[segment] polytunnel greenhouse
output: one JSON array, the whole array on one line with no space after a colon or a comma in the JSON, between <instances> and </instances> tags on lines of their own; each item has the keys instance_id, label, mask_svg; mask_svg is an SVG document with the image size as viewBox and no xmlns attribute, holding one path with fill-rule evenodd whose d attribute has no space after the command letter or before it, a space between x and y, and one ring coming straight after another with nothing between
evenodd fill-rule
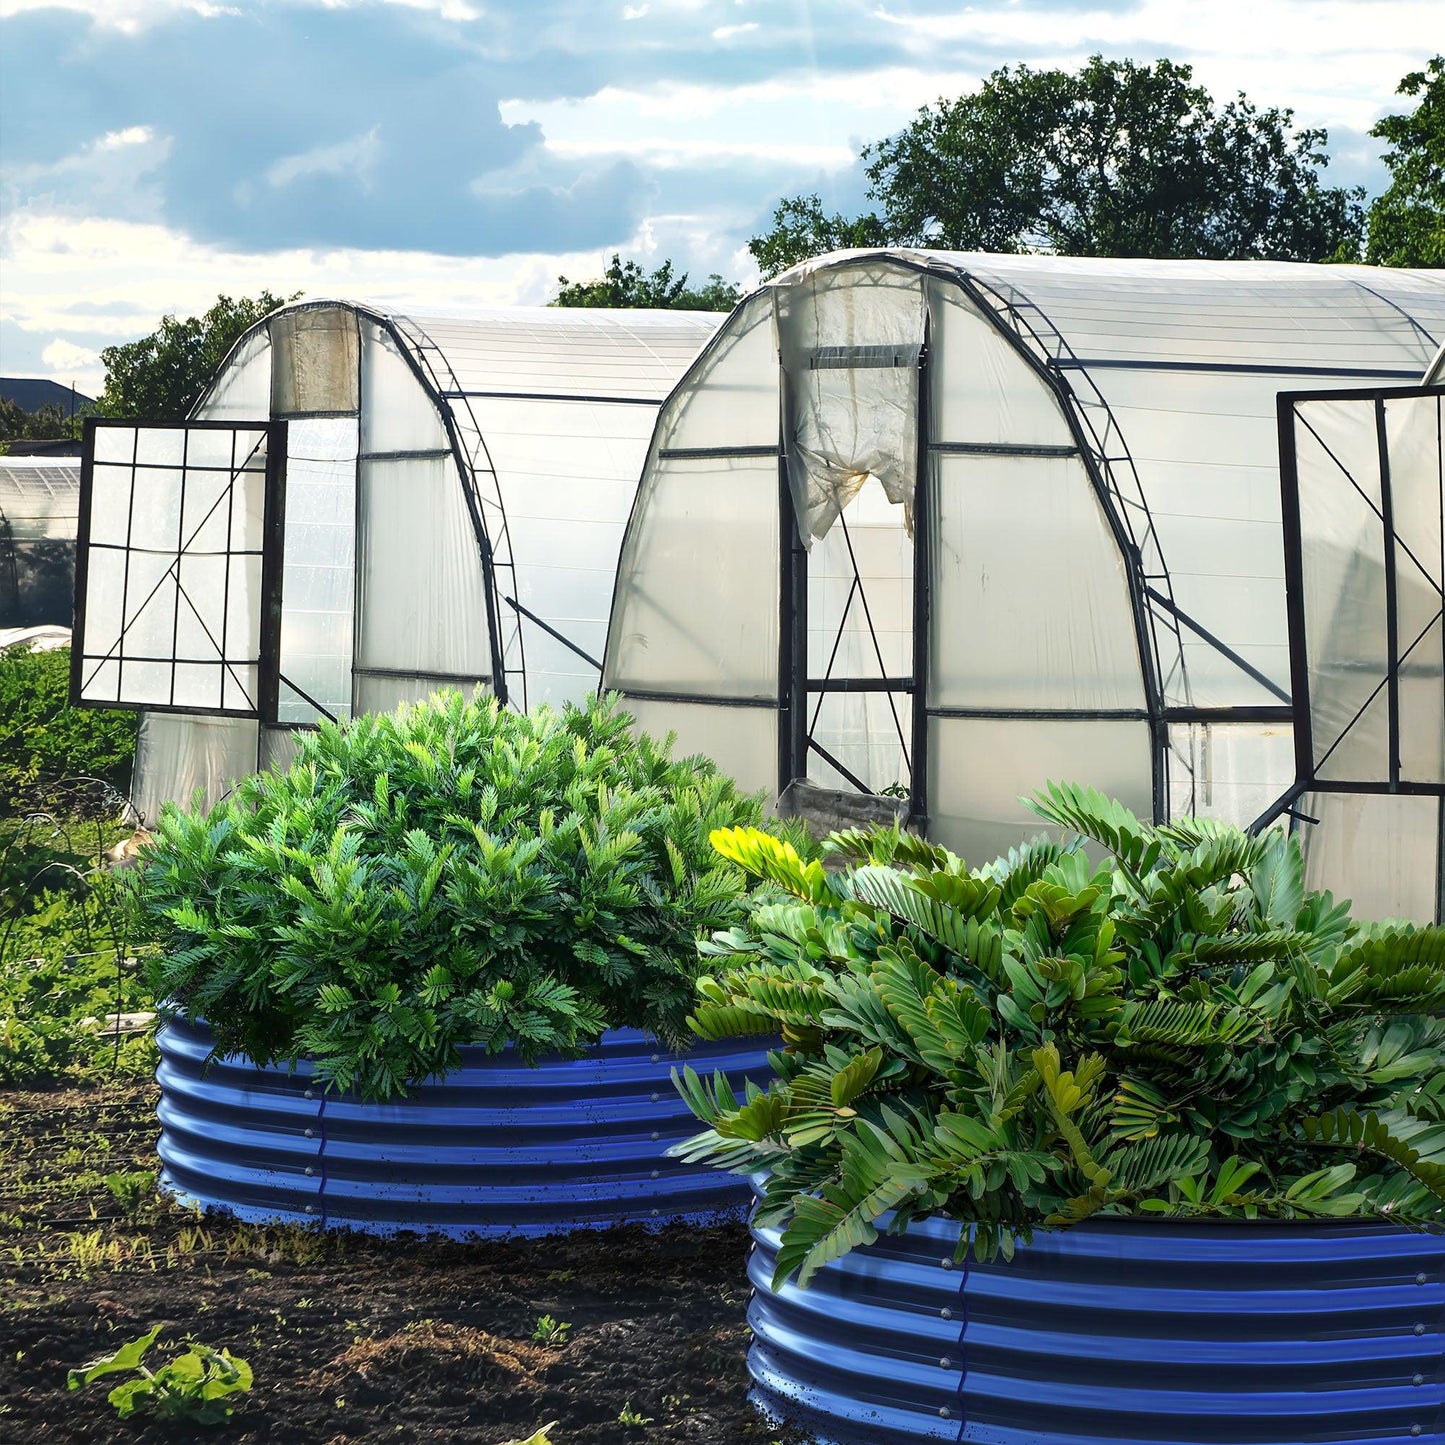
<instances>
[{"instance_id":1,"label":"polytunnel greenhouse","mask_svg":"<svg viewBox=\"0 0 1445 1445\"><path fill-rule=\"evenodd\" d=\"M779 798L807 782L828 793L896 797L898 809L977 862L1037 830L1017 799L1053 777L1093 784L1155 819L1196 811L1250 823L1291 789L1295 776L1276 397L1285 390L1417 385L1445 335L1445 280L1439 274L1347 266L1079 259L905 252L847 252L786 271L735 310L662 407L623 546L603 673L647 728L677 731L684 749L709 752L745 783Z\"/></svg>"},{"instance_id":2,"label":"polytunnel greenhouse","mask_svg":"<svg viewBox=\"0 0 1445 1445\"><path fill-rule=\"evenodd\" d=\"M290 755L294 729L423 697L440 687L483 685L517 708L579 696L596 687L620 540L659 405L721 318L680 312L543 310L485 312L465 319L399 316L360 304L327 301L285 306L243 335L184 425L89 423L84 464L71 691L83 703L144 709L133 796L141 816L154 818L164 800L189 800L199 787L212 801L239 777Z\"/></svg>"}]
</instances>

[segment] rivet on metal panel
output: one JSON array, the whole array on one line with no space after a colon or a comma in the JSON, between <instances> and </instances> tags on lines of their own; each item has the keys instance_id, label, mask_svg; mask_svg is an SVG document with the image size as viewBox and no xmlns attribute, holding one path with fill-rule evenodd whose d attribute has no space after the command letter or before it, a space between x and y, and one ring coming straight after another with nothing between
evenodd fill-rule
<instances>
[{"instance_id":1,"label":"rivet on metal panel","mask_svg":"<svg viewBox=\"0 0 1445 1445\"><path fill-rule=\"evenodd\" d=\"M940 1317L945 1320L951 1320L953 1317L953 1312L949 1307L945 1307L940 1310Z\"/></svg>"},{"instance_id":2,"label":"rivet on metal panel","mask_svg":"<svg viewBox=\"0 0 1445 1445\"><path fill-rule=\"evenodd\" d=\"M306 1138L310 1138L314 1137L314 1130L311 1128L307 1128L304 1132Z\"/></svg>"},{"instance_id":3,"label":"rivet on metal panel","mask_svg":"<svg viewBox=\"0 0 1445 1445\"><path fill-rule=\"evenodd\" d=\"M654 1207L651 1211L651 1217L658 1217L660 1214L660 1210Z\"/></svg>"},{"instance_id":4,"label":"rivet on metal panel","mask_svg":"<svg viewBox=\"0 0 1445 1445\"><path fill-rule=\"evenodd\" d=\"M311 1089L307 1089L304 1094L304 1098L311 1101L314 1097L314 1093Z\"/></svg>"},{"instance_id":5,"label":"rivet on metal panel","mask_svg":"<svg viewBox=\"0 0 1445 1445\"><path fill-rule=\"evenodd\" d=\"M308 1214L314 1214L315 1210L313 1205L309 1204L305 1206L305 1212Z\"/></svg>"},{"instance_id":6,"label":"rivet on metal panel","mask_svg":"<svg viewBox=\"0 0 1445 1445\"><path fill-rule=\"evenodd\" d=\"M1418 1424L1412 1424L1410 1428L1410 1434L1413 1436L1420 1436L1422 1433L1422 1427Z\"/></svg>"},{"instance_id":7,"label":"rivet on metal panel","mask_svg":"<svg viewBox=\"0 0 1445 1445\"><path fill-rule=\"evenodd\" d=\"M660 1140L660 1132L654 1130L651 1134L651 1139L655 1141Z\"/></svg>"},{"instance_id":8,"label":"rivet on metal panel","mask_svg":"<svg viewBox=\"0 0 1445 1445\"><path fill-rule=\"evenodd\" d=\"M939 1361L940 1368L947 1370L954 1368L954 1363L950 1357L944 1356Z\"/></svg>"},{"instance_id":9,"label":"rivet on metal panel","mask_svg":"<svg viewBox=\"0 0 1445 1445\"><path fill-rule=\"evenodd\" d=\"M1418 1373L1413 1376L1412 1381L1413 1385L1418 1386L1422 1385L1424 1382L1424 1376Z\"/></svg>"},{"instance_id":10,"label":"rivet on metal panel","mask_svg":"<svg viewBox=\"0 0 1445 1445\"><path fill-rule=\"evenodd\" d=\"M1422 1323L1417 1323L1414 1327L1414 1334L1418 1336L1423 1335L1426 1331L1426 1326Z\"/></svg>"},{"instance_id":11,"label":"rivet on metal panel","mask_svg":"<svg viewBox=\"0 0 1445 1445\"><path fill-rule=\"evenodd\" d=\"M651 1094L650 1099L652 1103L656 1103L660 1101L661 1095L655 1092Z\"/></svg>"},{"instance_id":12,"label":"rivet on metal panel","mask_svg":"<svg viewBox=\"0 0 1445 1445\"><path fill-rule=\"evenodd\" d=\"M940 1418L947 1419L953 1418L950 1408L946 1405L940 1407L938 1411Z\"/></svg>"},{"instance_id":13,"label":"rivet on metal panel","mask_svg":"<svg viewBox=\"0 0 1445 1445\"><path fill-rule=\"evenodd\" d=\"M651 1173L651 1178L655 1180L660 1178L660 1170L653 1170Z\"/></svg>"},{"instance_id":14,"label":"rivet on metal panel","mask_svg":"<svg viewBox=\"0 0 1445 1445\"><path fill-rule=\"evenodd\" d=\"M952 1270L954 1267L954 1262L950 1257L945 1257L940 1260L940 1266L945 1270Z\"/></svg>"},{"instance_id":15,"label":"rivet on metal panel","mask_svg":"<svg viewBox=\"0 0 1445 1445\"><path fill-rule=\"evenodd\" d=\"M1427 1281L1427 1275L1422 1272L1417 1274L1415 1281L1417 1285L1424 1285Z\"/></svg>"},{"instance_id":16,"label":"rivet on metal panel","mask_svg":"<svg viewBox=\"0 0 1445 1445\"><path fill-rule=\"evenodd\" d=\"M656 1064L660 1062L660 1054L653 1054L651 1057L651 1063Z\"/></svg>"},{"instance_id":17,"label":"rivet on metal panel","mask_svg":"<svg viewBox=\"0 0 1445 1445\"><path fill-rule=\"evenodd\" d=\"M305 1173L308 1177L314 1175L314 1170L312 1166L306 1166Z\"/></svg>"}]
</instances>

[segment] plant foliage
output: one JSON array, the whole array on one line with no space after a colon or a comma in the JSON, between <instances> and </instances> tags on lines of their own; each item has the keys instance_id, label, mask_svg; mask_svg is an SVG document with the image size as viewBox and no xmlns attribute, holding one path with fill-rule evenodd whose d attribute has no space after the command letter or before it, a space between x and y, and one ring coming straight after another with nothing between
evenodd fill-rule
<instances>
[{"instance_id":1,"label":"plant foliage","mask_svg":"<svg viewBox=\"0 0 1445 1445\"><path fill-rule=\"evenodd\" d=\"M162 949L150 961L154 993L191 1017L205 1016L220 1051L241 1053L260 1063L313 1059L322 1078L375 1099L457 1066L459 1045L514 1046L528 1062L549 1050L576 1055L606 1028L632 1025L680 1043L700 967L695 941L703 933L741 923L745 910L742 872L708 846L712 830L757 822L761 806L703 758L672 759L669 745L633 731L611 698L520 716L490 701L445 694L424 703L307 734L290 771L255 775L210 812L166 809L149 852L139 905Z\"/></svg>"},{"instance_id":2,"label":"plant foliage","mask_svg":"<svg viewBox=\"0 0 1445 1445\"><path fill-rule=\"evenodd\" d=\"M635 308L710 311L730 311L741 298L740 288L713 272L702 286L688 287L688 272L674 273L672 261L664 261L650 273L634 260L622 261L619 253L614 253L604 275L599 278L573 281L564 276L558 276L559 294L549 305L564 308Z\"/></svg>"},{"instance_id":3,"label":"plant foliage","mask_svg":"<svg viewBox=\"0 0 1445 1445\"><path fill-rule=\"evenodd\" d=\"M163 1328L157 1324L147 1333L119 1347L116 1352L68 1372L68 1389L75 1390L113 1373L131 1376L110 1390L107 1397L122 1420L143 1413L161 1420L176 1420L204 1424L221 1424L235 1413L229 1396L251 1390L254 1375L246 1361L232 1356L227 1349L218 1350L191 1340L186 1351L152 1371L143 1359Z\"/></svg>"},{"instance_id":4,"label":"plant foliage","mask_svg":"<svg viewBox=\"0 0 1445 1445\"><path fill-rule=\"evenodd\" d=\"M1053 784L1033 804L1049 822L1109 849L1111 860L1094 867L1080 843L1037 842L972 871L947 850L892 832L838 834L826 845L849 865L831 874L756 829L720 830L713 845L762 883L749 921L702 946L721 971L701 980L692 1026L703 1037L783 1034L770 1088L735 1096L724 1079L684 1071L678 1086L706 1129L673 1151L740 1172L768 1171L759 1221L784 1226L776 1277L806 1281L821 1265L911 1219L939 1213L965 1223L959 1250L1005 1255L1036 1226L1064 1226L1097 1214L1294 1218L1381 1217L1416 1225L1445 1225L1445 931L1354 923L1330 895L1306 892L1299 846L1280 831L1257 838L1209 819L1152 827L1092 790Z\"/></svg>"},{"instance_id":5,"label":"plant foliage","mask_svg":"<svg viewBox=\"0 0 1445 1445\"><path fill-rule=\"evenodd\" d=\"M123 790L128 786L136 745L138 713L130 711L71 707L69 703L70 649L39 651L21 645L0 653L0 818L37 805L38 800L54 805L59 791L67 791L68 812L94 811L95 806L111 804L103 784Z\"/></svg>"},{"instance_id":6,"label":"plant foliage","mask_svg":"<svg viewBox=\"0 0 1445 1445\"><path fill-rule=\"evenodd\" d=\"M1445 55L1435 55L1423 69L1405 75L1396 93L1419 98L1412 112L1384 116L1370 132L1371 136L1388 142L1382 158L1392 174L1390 187L1370 204L1366 260L1374 264L1445 269Z\"/></svg>"},{"instance_id":7,"label":"plant foliage","mask_svg":"<svg viewBox=\"0 0 1445 1445\"><path fill-rule=\"evenodd\" d=\"M996 69L974 91L924 107L902 131L863 147L860 157L877 211L852 220L826 215L816 196L785 200L776 210L772 231L749 244L765 276L839 245L882 245L1005 252L1040 250L1063 255L1174 258L1316 260L1358 260L1363 227L1362 190L1324 184L1327 135L1323 129L1298 128L1289 109L1256 107L1242 94L1219 105L1185 65L1164 59L1146 65L1094 55L1076 72L1018 66Z\"/></svg>"}]
</instances>

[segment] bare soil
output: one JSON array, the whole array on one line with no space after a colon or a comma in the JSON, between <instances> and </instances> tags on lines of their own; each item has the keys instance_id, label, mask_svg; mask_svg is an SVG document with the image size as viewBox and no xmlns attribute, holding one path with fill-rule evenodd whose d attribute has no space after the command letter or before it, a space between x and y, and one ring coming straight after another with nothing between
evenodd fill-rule
<instances>
[{"instance_id":1,"label":"bare soil","mask_svg":"<svg viewBox=\"0 0 1445 1445\"><path fill-rule=\"evenodd\" d=\"M109 1087L0 1095L0 1439L10 1444L190 1439L200 1432L237 1445L340 1445L344 1442L459 1442L500 1445L556 1420L553 1445L646 1445L650 1442L757 1445L804 1439L764 1424L746 1400L747 1235L743 1228L591 1231L534 1242L459 1243L245 1227L221 1216L197 1216L162 1202L143 1175L157 1169L154 1088ZM108 1380L68 1394L66 1370L117 1348L159 1322L165 1327L152 1355L163 1361L189 1337L244 1357L256 1380L229 1423L208 1431L117 1420L105 1397ZM571 1325L561 1343L538 1343L532 1336L544 1314ZM624 1424L624 1411L647 1422Z\"/></svg>"}]
</instances>

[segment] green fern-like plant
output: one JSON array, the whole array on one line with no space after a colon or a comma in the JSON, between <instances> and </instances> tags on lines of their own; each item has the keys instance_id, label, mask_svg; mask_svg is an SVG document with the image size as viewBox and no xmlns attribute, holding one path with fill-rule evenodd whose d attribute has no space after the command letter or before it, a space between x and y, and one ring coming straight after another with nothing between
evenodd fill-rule
<instances>
[{"instance_id":1,"label":"green fern-like plant","mask_svg":"<svg viewBox=\"0 0 1445 1445\"><path fill-rule=\"evenodd\" d=\"M846 867L829 873L752 828L720 829L713 846L761 884L750 917L701 946L714 971L701 979L690 1025L705 1038L780 1033L771 1086L736 1097L723 1081L681 1072L678 1087L705 1129L675 1149L684 1158L766 1177L757 1219L783 1229L775 1285L793 1274L804 1284L825 1263L913 1219L940 1213L964 1223L961 1247L992 1258L1038 1227L1065 1226L1096 1215L1391 1219L1419 1227L1445 1228L1445 931L1353 923L1331 896L1306 891L1301 850L1282 830L1255 837L1212 819L1186 819L1155 827L1091 790L1055 783L1032 801L1072 842L1031 844L976 870L936 845L902 841L896 829L838 834L823 847ZM1090 863L1084 839L1109 853L1106 863Z\"/></svg>"},{"instance_id":2,"label":"green fern-like plant","mask_svg":"<svg viewBox=\"0 0 1445 1445\"><path fill-rule=\"evenodd\" d=\"M165 810L139 888L141 914L159 949L150 961L150 986L173 1010L209 1022L219 1052L237 1052L263 1064L311 1058L323 1079L368 1098L385 1098L457 1066L459 1046L512 1047L528 1062L548 1051L576 1055L608 1027L632 1026L681 1044L700 971L697 939L745 922L744 873L710 848L710 833L759 821L761 806L703 758L674 759L670 744L637 732L612 698L522 716L488 701L443 693L430 701L309 733L290 769L253 776L211 811Z\"/></svg>"}]
</instances>

